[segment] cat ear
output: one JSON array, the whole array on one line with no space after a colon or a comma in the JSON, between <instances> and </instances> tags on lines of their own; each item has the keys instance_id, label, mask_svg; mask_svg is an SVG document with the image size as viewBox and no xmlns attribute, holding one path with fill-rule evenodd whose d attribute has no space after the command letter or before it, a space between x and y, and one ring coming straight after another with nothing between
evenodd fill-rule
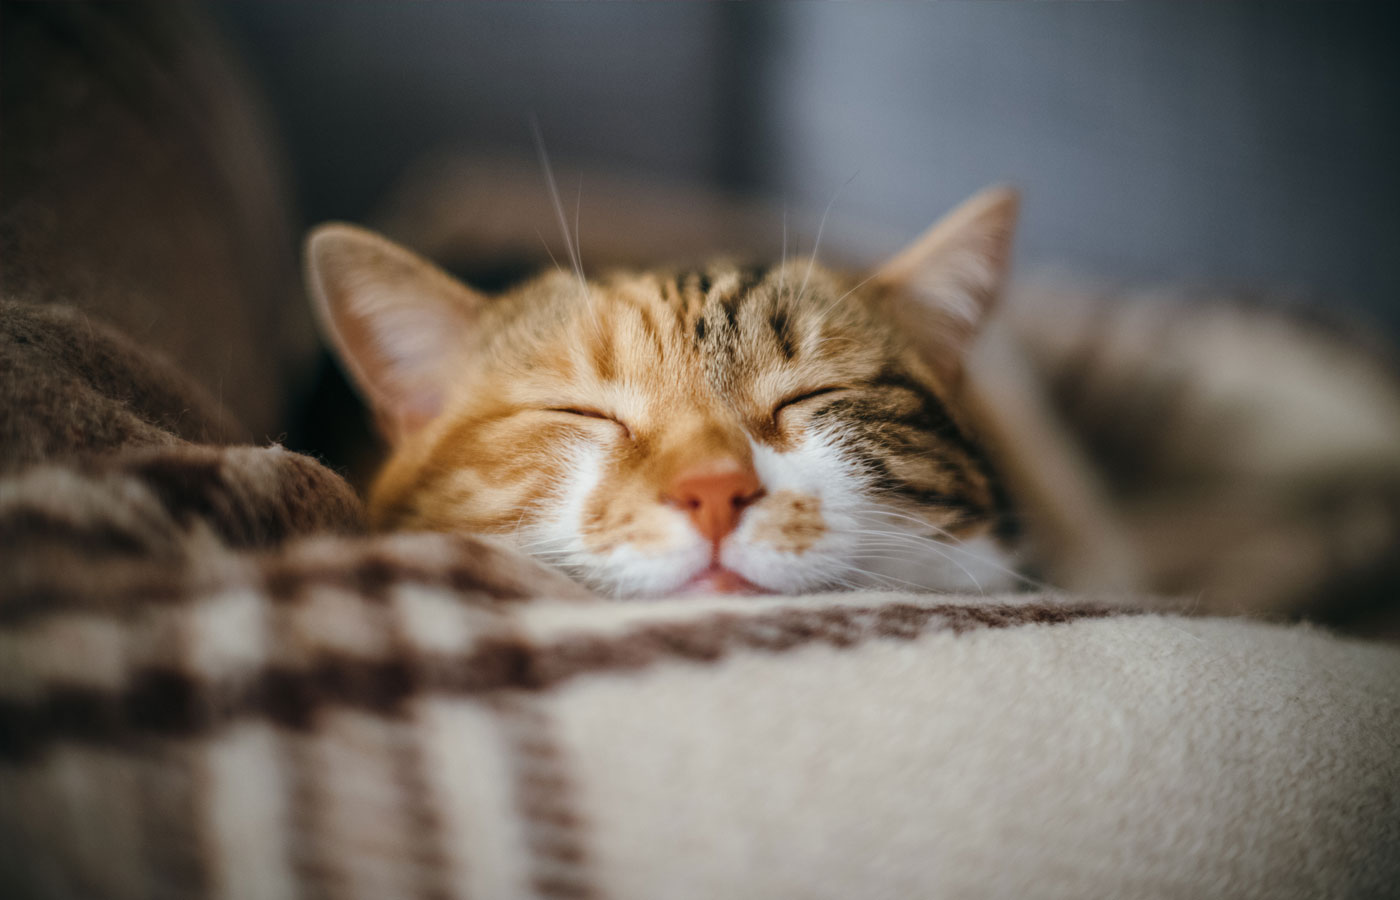
<instances>
[{"instance_id":1,"label":"cat ear","mask_svg":"<svg viewBox=\"0 0 1400 900\"><path fill-rule=\"evenodd\" d=\"M334 223L314 228L306 242L306 279L320 326L355 382L373 407L387 437L395 443L421 427L441 412L455 362L472 339L474 324L486 300L426 260L374 233L349 225Z\"/></svg>"},{"instance_id":2,"label":"cat ear","mask_svg":"<svg viewBox=\"0 0 1400 900\"><path fill-rule=\"evenodd\" d=\"M940 375L952 379L959 375L966 349L981 327L999 295L1009 267L1011 247L1019 204L1019 194L1009 186L986 189L964 202L878 270L873 280L892 303L892 312Z\"/></svg>"}]
</instances>

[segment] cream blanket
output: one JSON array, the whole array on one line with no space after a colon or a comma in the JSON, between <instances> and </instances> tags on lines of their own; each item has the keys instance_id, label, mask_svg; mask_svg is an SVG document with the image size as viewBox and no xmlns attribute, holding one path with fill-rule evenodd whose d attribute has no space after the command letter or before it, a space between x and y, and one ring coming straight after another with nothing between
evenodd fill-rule
<instances>
[{"instance_id":1,"label":"cream blanket","mask_svg":"<svg viewBox=\"0 0 1400 900\"><path fill-rule=\"evenodd\" d=\"M1112 611L1058 595L967 598L882 594L610 604L480 539L439 535L359 536L359 502L340 478L311 459L281 449L212 445L199 398L173 369L111 331L59 310L0 303L0 483L0 884L18 897L933 897L980 896L1251 897L1384 896L1400 883L1400 648L1340 639L1316 628Z\"/></svg>"},{"instance_id":2,"label":"cream blanket","mask_svg":"<svg viewBox=\"0 0 1400 900\"><path fill-rule=\"evenodd\" d=\"M204 590L101 611L78 603L5 615L0 879L29 896L62 897L1067 897L1382 897L1400 881L1400 649L1341 640L1311 627L1104 613L1045 597L970 599L876 595L630 604L513 600L511 590L460 584L463 541L424 534L369 542L310 541L241 568Z\"/></svg>"}]
</instances>

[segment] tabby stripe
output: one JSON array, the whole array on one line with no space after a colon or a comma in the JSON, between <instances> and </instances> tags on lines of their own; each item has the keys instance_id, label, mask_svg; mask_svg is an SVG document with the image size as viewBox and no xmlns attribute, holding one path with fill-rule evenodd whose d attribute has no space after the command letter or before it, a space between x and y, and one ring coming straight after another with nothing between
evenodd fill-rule
<instances>
[{"instance_id":1,"label":"tabby stripe","mask_svg":"<svg viewBox=\"0 0 1400 900\"><path fill-rule=\"evenodd\" d=\"M795 349L791 329L791 324L786 310L780 309L770 315L769 324L779 345L779 349L785 359L791 361L795 355Z\"/></svg>"},{"instance_id":2,"label":"tabby stripe","mask_svg":"<svg viewBox=\"0 0 1400 900\"><path fill-rule=\"evenodd\" d=\"M875 607L787 608L754 615L718 613L693 622L655 623L618 636L581 636L539 646L517 636L480 639L469 652L454 654L431 653L379 661L323 652L314 666L298 668L273 665L247 677L205 681L195 673L153 665L137 674L128 688L117 692L85 687L51 691L44 700L32 703L0 699L0 761L31 759L51 742L66 740L89 744L123 744L140 735L180 739L206 735L244 718L264 718L296 733L313 729L317 710L341 706L396 718L404 716L406 700L429 696L468 697L510 690L543 691L584 675L638 670L673 661L713 662L735 652L782 652L817 642L844 648L877 638L911 639L931 630L961 633L974 629L1063 623L1110 614L1100 608L1051 605L936 605L889 604Z\"/></svg>"},{"instance_id":3,"label":"tabby stripe","mask_svg":"<svg viewBox=\"0 0 1400 900\"><path fill-rule=\"evenodd\" d=\"M725 321L731 331L736 331L738 326L737 319L738 311L741 305L750 295L752 283L745 273L741 272L733 289L716 298L715 301L723 315Z\"/></svg>"},{"instance_id":4,"label":"tabby stripe","mask_svg":"<svg viewBox=\"0 0 1400 900\"><path fill-rule=\"evenodd\" d=\"M590 362L599 379L603 381L613 381L617 375L617 356L615 346L612 340L595 337L587 342Z\"/></svg>"},{"instance_id":5,"label":"tabby stripe","mask_svg":"<svg viewBox=\"0 0 1400 900\"><path fill-rule=\"evenodd\" d=\"M920 400L921 408L916 420L923 428L952 443L975 460L981 461L981 454L976 444L960 427L955 419L950 415L944 402L926 386L904 374L887 370L875 378L870 384L875 387L891 387L905 390L915 395Z\"/></svg>"},{"instance_id":6,"label":"tabby stripe","mask_svg":"<svg viewBox=\"0 0 1400 900\"><path fill-rule=\"evenodd\" d=\"M662 325L656 321L656 311L650 303L638 306L638 313L641 326L644 333L654 346L658 359L664 357L666 349L662 336Z\"/></svg>"},{"instance_id":7,"label":"tabby stripe","mask_svg":"<svg viewBox=\"0 0 1400 900\"><path fill-rule=\"evenodd\" d=\"M663 276L655 276L657 290L663 303L671 307L676 316L681 317L684 311L682 302L677 288L673 281Z\"/></svg>"},{"instance_id":8,"label":"tabby stripe","mask_svg":"<svg viewBox=\"0 0 1400 900\"><path fill-rule=\"evenodd\" d=\"M909 391L919 398L921 405L920 412L901 423L932 433L963 455L967 467L959 467L951 473L966 487L965 468L971 468L983 474L990 484L999 521L1004 521L1010 512L1010 499L994 472L990 461L979 444L963 431L957 420L950 415L943 401L925 386L904 374L886 370L873 381L873 385L899 388ZM920 502L948 502L951 498L944 492L933 492L900 482L891 478L888 483L895 491Z\"/></svg>"},{"instance_id":9,"label":"tabby stripe","mask_svg":"<svg viewBox=\"0 0 1400 900\"><path fill-rule=\"evenodd\" d=\"M728 326L731 331L737 331L737 311L741 298L738 294L724 299L720 303L720 307Z\"/></svg>"},{"instance_id":10,"label":"tabby stripe","mask_svg":"<svg viewBox=\"0 0 1400 900\"><path fill-rule=\"evenodd\" d=\"M691 269L680 273L677 277L677 284L686 290L693 284L702 301L707 298L713 285L712 279L707 269Z\"/></svg>"},{"instance_id":11,"label":"tabby stripe","mask_svg":"<svg viewBox=\"0 0 1400 900\"><path fill-rule=\"evenodd\" d=\"M753 267L745 267L738 270L733 287L718 299L721 304L731 304L736 306L741 301L747 298L766 276L766 270Z\"/></svg>"},{"instance_id":12,"label":"tabby stripe","mask_svg":"<svg viewBox=\"0 0 1400 900\"><path fill-rule=\"evenodd\" d=\"M962 509L971 512L975 510L972 506L959 500L956 494L945 490L917 485L895 476L890 471L886 460L874 454L870 454L866 464L874 471L873 487L880 491L897 494L923 505L932 505L950 509Z\"/></svg>"}]
</instances>

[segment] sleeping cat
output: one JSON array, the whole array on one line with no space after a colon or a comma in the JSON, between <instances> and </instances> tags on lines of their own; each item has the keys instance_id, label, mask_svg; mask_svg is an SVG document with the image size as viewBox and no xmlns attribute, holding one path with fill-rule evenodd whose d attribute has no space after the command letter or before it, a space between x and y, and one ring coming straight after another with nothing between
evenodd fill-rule
<instances>
[{"instance_id":1,"label":"sleeping cat","mask_svg":"<svg viewBox=\"0 0 1400 900\"><path fill-rule=\"evenodd\" d=\"M1400 632L1394 611L1400 591L1400 380L1386 354L1294 316L1228 303L1175 303L1022 289L1001 299L1017 205L1016 194L1002 188L976 196L871 275L845 275L804 258L763 269L715 263L701 269L617 272L594 280L552 271L496 298L484 297L386 239L349 225L325 225L309 239L308 276L324 330L374 409L393 450L370 495L370 513L377 527L494 533L606 596L656 596L686 591L795 593L861 587L985 592L1035 584L1026 572L1112 605L1165 605L1206 613L1315 616L1365 630Z\"/></svg>"},{"instance_id":2,"label":"sleeping cat","mask_svg":"<svg viewBox=\"0 0 1400 900\"><path fill-rule=\"evenodd\" d=\"M321 324L391 441L392 453L370 492L369 510L376 528L492 533L604 595L639 598L693 591L785 594L857 587L984 591L1014 584L1015 549L1008 501L960 398L965 354L998 295L1006 272L1018 200L1009 189L992 189L971 199L874 273L863 277L828 270L812 259L755 268L720 262L685 271L619 271L591 280L559 269L497 297L485 297L406 250L368 231L337 223L318 228L308 241L308 276Z\"/></svg>"}]
</instances>

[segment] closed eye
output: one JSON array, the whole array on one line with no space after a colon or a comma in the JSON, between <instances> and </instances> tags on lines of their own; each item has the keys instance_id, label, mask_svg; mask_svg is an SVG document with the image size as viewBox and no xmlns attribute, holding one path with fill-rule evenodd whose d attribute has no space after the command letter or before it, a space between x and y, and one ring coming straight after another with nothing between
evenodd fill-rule
<instances>
[{"instance_id":1,"label":"closed eye","mask_svg":"<svg viewBox=\"0 0 1400 900\"><path fill-rule=\"evenodd\" d=\"M628 437L632 437L632 431L626 424L614 416L597 409L585 407L558 407L554 408L548 408L544 411L569 415L610 421L619 426L625 431Z\"/></svg>"},{"instance_id":2,"label":"closed eye","mask_svg":"<svg viewBox=\"0 0 1400 900\"><path fill-rule=\"evenodd\" d=\"M775 405L773 412L775 418L786 408L823 396L846 390L846 388L838 386L829 386L803 392L789 396Z\"/></svg>"}]
</instances>

